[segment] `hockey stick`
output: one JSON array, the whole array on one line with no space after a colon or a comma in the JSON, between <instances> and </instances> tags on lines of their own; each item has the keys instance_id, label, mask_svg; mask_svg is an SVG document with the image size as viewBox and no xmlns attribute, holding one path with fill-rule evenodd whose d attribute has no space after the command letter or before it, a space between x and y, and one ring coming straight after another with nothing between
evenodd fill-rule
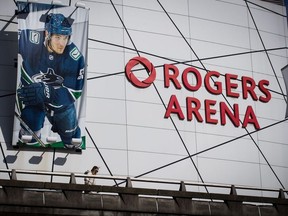
<instances>
[{"instance_id":1,"label":"hockey stick","mask_svg":"<svg viewBox=\"0 0 288 216\"><path fill-rule=\"evenodd\" d=\"M24 127L32 136L42 147L46 147L46 146L42 140L36 135L34 131L32 131L29 127L23 120L17 112L15 110L14 114L15 112L15 115L20 122Z\"/></svg>"}]
</instances>

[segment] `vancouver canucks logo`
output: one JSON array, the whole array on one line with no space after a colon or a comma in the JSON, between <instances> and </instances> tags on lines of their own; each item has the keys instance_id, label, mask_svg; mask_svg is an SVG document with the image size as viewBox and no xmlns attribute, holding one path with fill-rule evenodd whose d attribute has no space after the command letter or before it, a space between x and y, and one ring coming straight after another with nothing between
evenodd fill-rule
<instances>
[{"instance_id":1,"label":"vancouver canucks logo","mask_svg":"<svg viewBox=\"0 0 288 216\"><path fill-rule=\"evenodd\" d=\"M35 44L39 44L40 40L40 33L36 31L31 31L29 37L30 42Z\"/></svg>"},{"instance_id":2,"label":"vancouver canucks logo","mask_svg":"<svg viewBox=\"0 0 288 216\"><path fill-rule=\"evenodd\" d=\"M75 47L70 51L70 55L74 60L78 60L80 58L81 54L79 50Z\"/></svg>"},{"instance_id":3,"label":"vancouver canucks logo","mask_svg":"<svg viewBox=\"0 0 288 216\"><path fill-rule=\"evenodd\" d=\"M35 82L42 82L52 86L56 88L61 86L64 80L64 78L54 73L56 72L51 68L48 68L46 73L41 72L33 76L32 78L34 81Z\"/></svg>"}]
</instances>

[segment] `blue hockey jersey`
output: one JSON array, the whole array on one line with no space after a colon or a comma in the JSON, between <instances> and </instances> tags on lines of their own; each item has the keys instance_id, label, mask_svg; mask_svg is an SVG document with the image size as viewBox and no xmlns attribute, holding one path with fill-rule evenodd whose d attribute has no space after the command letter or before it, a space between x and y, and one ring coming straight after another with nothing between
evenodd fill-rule
<instances>
[{"instance_id":1,"label":"blue hockey jersey","mask_svg":"<svg viewBox=\"0 0 288 216\"><path fill-rule=\"evenodd\" d=\"M85 64L84 57L74 43L69 43L62 54L50 53L45 45L45 40L44 31L28 30L22 30L19 34L19 53L22 57L23 61L21 67L21 85L24 86L36 82L44 82L48 85L52 85L55 92L56 101L47 105L52 109L56 109L71 104L81 96L85 75Z\"/></svg>"}]
</instances>

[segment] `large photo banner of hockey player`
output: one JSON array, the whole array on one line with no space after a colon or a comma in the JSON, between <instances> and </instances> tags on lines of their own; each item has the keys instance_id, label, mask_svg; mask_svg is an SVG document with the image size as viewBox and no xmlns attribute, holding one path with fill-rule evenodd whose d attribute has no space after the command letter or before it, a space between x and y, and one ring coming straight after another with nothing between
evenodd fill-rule
<instances>
[{"instance_id":1,"label":"large photo banner of hockey player","mask_svg":"<svg viewBox=\"0 0 288 216\"><path fill-rule=\"evenodd\" d=\"M15 113L12 145L19 146L24 146L62 148L80 150L86 148L85 135L86 95L86 72L88 29L88 9L82 6L73 7L60 5L56 5L22 2L17 2L18 6L18 66Z\"/></svg>"}]
</instances>

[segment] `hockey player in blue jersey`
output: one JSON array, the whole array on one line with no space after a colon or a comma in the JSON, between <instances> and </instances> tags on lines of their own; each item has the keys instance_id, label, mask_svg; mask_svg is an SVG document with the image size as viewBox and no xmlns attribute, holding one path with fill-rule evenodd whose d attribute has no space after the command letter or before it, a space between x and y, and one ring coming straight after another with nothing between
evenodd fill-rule
<instances>
[{"instance_id":1,"label":"hockey player in blue jersey","mask_svg":"<svg viewBox=\"0 0 288 216\"><path fill-rule=\"evenodd\" d=\"M69 40L72 34L72 28L68 19L61 14L52 14L47 15L45 26L45 31L29 30L21 30L19 37L19 53L22 57L23 61L21 67L21 81L20 86L17 92L22 119L37 136L41 138L41 129L44 125L45 118L46 116L52 126L51 130L58 133L63 143L65 148L80 148L80 144L75 145L72 141L73 138L81 138L81 131L78 124L75 106L74 102L81 96L84 80L85 62L83 56L74 43ZM30 135L23 125L19 133L20 140L23 135Z\"/></svg>"}]
</instances>

